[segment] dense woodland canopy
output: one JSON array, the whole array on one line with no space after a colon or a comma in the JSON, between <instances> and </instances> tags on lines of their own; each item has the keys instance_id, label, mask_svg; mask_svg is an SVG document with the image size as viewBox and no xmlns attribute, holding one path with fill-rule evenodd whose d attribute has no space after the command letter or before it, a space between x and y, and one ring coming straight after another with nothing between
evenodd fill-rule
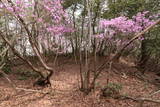
<instances>
[{"instance_id":1,"label":"dense woodland canopy","mask_svg":"<svg viewBox=\"0 0 160 107\"><path fill-rule=\"evenodd\" d=\"M106 71L105 75L107 82L106 88L101 89L101 93L105 96L109 95L104 93L116 86L116 91L122 88L119 85L110 83L113 77L109 75L121 61L124 58L133 63L130 68L136 69L140 76L144 76L149 72L153 72L157 75L160 75L160 0L0 0L0 73L2 74L0 78L4 78L8 80L8 84L12 84L13 89L21 89L16 87L16 83L7 76L15 73L17 70L12 69L22 65L28 68L28 72L32 72L30 76L37 75L32 82L34 86L48 87L52 87L55 83L56 73L60 65L62 65L64 60L67 59L66 64L68 64L71 59L74 66L78 66L75 72L78 74L77 81L78 81L77 86L81 92L87 95L96 89L96 84L102 74ZM160 100L142 99L134 99L129 97L125 97L135 101L139 101L141 106L142 107L145 100L146 101L160 103ZM116 71L119 75L126 74L121 72L122 70Z\"/></svg>"}]
</instances>

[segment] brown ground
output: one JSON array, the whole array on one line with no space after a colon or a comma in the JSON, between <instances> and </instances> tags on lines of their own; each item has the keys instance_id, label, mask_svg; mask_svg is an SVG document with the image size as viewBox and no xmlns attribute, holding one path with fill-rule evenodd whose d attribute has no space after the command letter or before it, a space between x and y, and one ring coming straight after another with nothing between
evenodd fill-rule
<instances>
[{"instance_id":1,"label":"brown ground","mask_svg":"<svg viewBox=\"0 0 160 107\"><path fill-rule=\"evenodd\" d=\"M16 93L6 79L2 77L0 77L0 107L137 107L139 103L133 101L128 99L124 100L110 98L106 98L100 97L100 88L107 83L107 78L108 73L104 71L100 77L96 84L96 90L88 95L86 96L81 92L78 89L78 69L79 69L77 65L73 63L67 63L60 67L59 67L57 71L54 75L52 82L52 88L45 88L43 89L39 87L33 87L32 84L35 79L33 78L29 78L24 80L20 80L18 75L13 73L9 75L9 78L16 83L17 87L21 87L21 88L41 90L41 91L50 92L50 94L43 94L35 92L28 92L20 90L19 89ZM122 72L120 73L110 72L110 82L121 84L123 87L120 94L127 95L134 97L139 97L146 96L158 90L158 87L147 82L142 81L132 75L138 72L138 71L125 63L126 62L122 61L123 64L121 64L117 65L118 69L117 68L116 72ZM160 107L160 105L152 103L145 102L144 107ZM159 99L160 95L160 94L156 94L151 98L158 99ZM151 73L147 75L149 75L151 79Z\"/></svg>"}]
</instances>

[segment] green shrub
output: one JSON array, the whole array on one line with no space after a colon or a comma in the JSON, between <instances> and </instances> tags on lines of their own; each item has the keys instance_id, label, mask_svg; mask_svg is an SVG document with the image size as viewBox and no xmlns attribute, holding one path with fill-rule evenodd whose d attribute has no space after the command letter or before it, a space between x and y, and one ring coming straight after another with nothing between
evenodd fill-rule
<instances>
[{"instance_id":1,"label":"green shrub","mask_svg":"<svg viewBox=\"0 0 160 107\"><path fill-rule=\"evenodd\" d=\"M120 96L120 92L122 88L122 85L117 83L109 83L101 89L102 95L102 96L106 97L110 97L117 98Z\"/></svg>"}]
</instances>

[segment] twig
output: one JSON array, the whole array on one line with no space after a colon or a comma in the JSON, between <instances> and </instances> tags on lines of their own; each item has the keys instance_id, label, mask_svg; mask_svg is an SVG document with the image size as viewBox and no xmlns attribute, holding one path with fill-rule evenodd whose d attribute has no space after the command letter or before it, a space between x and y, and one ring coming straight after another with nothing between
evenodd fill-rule
<instances>
[{"instance_id":1,"label":"twig","mask_svg":"<svg viewBox=\"0 0 160 107\"><path fill-rule=\"evenodd\" d=\"M0 74L1 72L4 77L9 83L13 88L16 92L17 91L16 88L16 84L15 86L14 82L11 81L11 78L10 80L8 76L4 71L0 70Z\"/></svg>"},{"instance_id":2,"label":"twig","mask_svg":"<svg viewBox=\"0 0 160 107\"><path fill-rule=\"evenodd\" d=\"M5 79L6 77L7 80L11 85L15 91L20 90L31 92L36 92L44 94L49 94L49 92L45 92L37 90L30 89L20 88L16 87L16 85L10 80L12 79L9 79L8 75L1 70L0 71L3 75Z\"/></svg>"},{"instance_id":3,"label":"twig","mask_svg":"<svg viewBox=\"0 0 160 107\"><path fill-rule=\"evenodd\" d=\"M149 95L150 96L152 96L156 94L160 93L160 90L157 91Z\"/></svg>"}]
</instances>

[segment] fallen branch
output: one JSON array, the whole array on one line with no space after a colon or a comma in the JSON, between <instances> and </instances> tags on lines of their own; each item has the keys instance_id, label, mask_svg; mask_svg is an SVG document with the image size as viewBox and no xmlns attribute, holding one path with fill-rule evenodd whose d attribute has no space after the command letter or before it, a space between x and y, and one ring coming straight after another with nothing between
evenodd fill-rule
<instances>
[{"instance_id":1,"label":"fallen branch","mask_svg":"<svg viewBox=\"0 0 160 107\"><path fill-rule=\"evenodd\" d=\"M144 101L149 102L156 103L160 104L160 100L148 98L143 98L145 97L140 98L136 98L129 96L122 96L122 100L128 99L138 102L146 102Z\"/></svg>"},{"instance_id":2,"label":"fallen branch","mask_svg":"<svg viewBox=\"0 0 160 107\"><path fill-rule=\"evenodd\" d=\"M3 71L0 69L0 74L1 72L4 77L9 83L16 92L17 90L16 89L16 85L14 84L15 83L10 80L12 79L9 79L8 75Z\"/></svg>"},{"instance_id":3,"label":"fallen branch","mask_svg":"<svg viewBox=\"0 0 160 107\"><path fill-rule=\"evenodd\" d=\"M150 96L152 96L156 94L160 93L160 90L157 91L149 95Z\"/></svg>"},{"instance_id":4,"label":"fallen branch","mask_svg":"<svg viewBox=\"0 0 160 107\"><path fill-rule=\"evenodd\" d=\"M20 88L17 87L14 89L18 90L22 90L28 92L35 92L43 94L49 94L49 92L45 92L37 90L30 89Z\"/></svg>"},{"instance_id":5,"label":"fallen branch","mask_svg":"<svg viewBox=\"0 0 160 107\"><path fill-rule=\"evenodd\" d=\"M156 103L160 104L160 100L157 100L149 98L142 98L144 97L140 98L136 98L129 96L122 96L122 99L128 99L138 102L146 102L144 101L149 102Z\"/></svg>"},{"instance_id":6,"label":"fallen branch","mask_svg":"<svg viewBox=\"0 0 160 107\"><path fill-rule=\"evenodd\" d=\"M12 79L9 79L8 75L1 70L0 69L0 73L2 73L4 77L11 85L15 91L20 90L26 91L29 92L35 92L43 94L49 94L49 92L45 92L37 90L30 89L20 88L16 87L16 85L14 84L15 83L10 80Z\"/></svg>"}]
</instances>

